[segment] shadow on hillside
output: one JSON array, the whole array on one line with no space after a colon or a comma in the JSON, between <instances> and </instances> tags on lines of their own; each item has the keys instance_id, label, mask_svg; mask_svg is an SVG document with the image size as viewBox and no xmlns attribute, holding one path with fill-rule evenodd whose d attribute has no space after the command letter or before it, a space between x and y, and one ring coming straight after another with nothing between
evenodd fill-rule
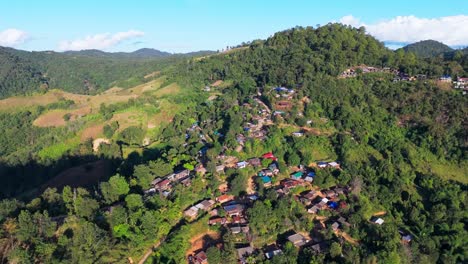
<instances>
[{"instance_id":1,"label":"shadow on hillside","mask_svg":"<svg viewBox=\"0 0 468 264\"><path fill-rule=\"evenodd\" d=\"M48 164L44 164L38 163L35 159L25 164L11 165L0 163L0 175L2 182L0 189L0 198L15 197L22 199L27 199L41 193L48 187L55 187L61 190L66 184L75 187L82 186L89 187L99 181L105 180L115 172L114 168L122 161L115 159L108 159L90 155L85 156L78 156L64 157Z\"/></svg>"},{"instance_id":2,"label":"shadow on hillside","mask_svg":"<svg viewBox=\"0 0 468 264\"><path fill-rule=\"evenodd\" d=\"M144 149L142 153L132 152L125 160L118 158L108 158L94 155L76 156L65 156L60 159L47 164L43 164L33 160L25 164L11 165L0 162L0 178L2 182L0 186L0 199L15 197L22 200L28 200L42 193L46 188L51 187L61 190L64 186L92 188L116 173L129 177L133 174L133 168L134 166L157 158L160 154L160 149Z\"/></svg>"}]
</instances>

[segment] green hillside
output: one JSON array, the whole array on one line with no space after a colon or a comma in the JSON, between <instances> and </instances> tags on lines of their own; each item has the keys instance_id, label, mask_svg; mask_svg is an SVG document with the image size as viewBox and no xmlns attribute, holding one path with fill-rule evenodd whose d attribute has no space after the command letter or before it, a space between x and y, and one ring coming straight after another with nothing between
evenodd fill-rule
<instances>
[{"instance_id":1,"label":"green hillside","mask_svg":"<svg viewBox=\"0 0 468 264\"><path fill-rule=\"evenodd\" d=\"M159 64L158 78L146 84L126 89L113 89L91 96L61 93L63 99L42 105L44 98L56 98L54 93L31 97L37 103L26 109L8 109L1 114L5 135L0 135L0 153L5 160L0 172L5 174L0 205L0 222L4 224L0 244L7 263L186 263L196 260L228 264L249 263L464 263L468 258L466 251L467 193L468 99L458 91L439 88L436 81L442 72L466 74L461 58L451 60L440 58L421 59L411 52L390 50L363 30L337 24L329 24L321 27L296 27L221 53ZM79 137L85 128L90 135L99 124L103 130L97 135L105 139L95 152L90 140L80 141ZM22 101L22 96L0 101L0 107Z\"/></svg>"}]
</instances>

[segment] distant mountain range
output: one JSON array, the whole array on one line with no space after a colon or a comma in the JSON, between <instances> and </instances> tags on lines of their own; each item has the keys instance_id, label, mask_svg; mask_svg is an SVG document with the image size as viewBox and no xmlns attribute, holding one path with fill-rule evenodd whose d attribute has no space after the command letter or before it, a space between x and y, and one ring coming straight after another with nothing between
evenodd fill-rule
<instances>
[{"instance_id":1,"label":"distant mountain range","mask_svg":"<svg viewBox=\"0 0 468 264\"><path fill-rule=\"evenodd\" d=\"M212 54L216 52L212 51L201 51L186 53L171 53L150 48L144 48L131 52L107 52L99 50L94 49L77 51L66 51L62 54L78 56L97 57L123 59L147 59L162 58L172 56L202 56Z\"/></svg>"}]
</instances>

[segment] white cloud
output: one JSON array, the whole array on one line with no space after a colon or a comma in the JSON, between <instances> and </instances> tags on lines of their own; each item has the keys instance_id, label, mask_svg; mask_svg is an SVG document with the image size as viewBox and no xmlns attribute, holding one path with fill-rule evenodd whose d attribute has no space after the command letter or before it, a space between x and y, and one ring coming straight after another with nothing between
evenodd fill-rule
<instances>
[{"instance_id":1,"label":"white cloud","mask_svg":"<svg viewBox=\"0 0 468 264\"><path fill-rule=\"evenodd\" d=\"M144 36L144 32L134 30L130 30L125 32L119 32L114 34L106 33L98 34L94 35L90 35L83 38L70 41L63 41L59 43L58 49L63 51L70 50L98 49L104 50L114 46L126 40L138 37Z\"/></svg>"},{"instance_id":2,"label":"white cloud","mask_svg":"<svg viewBox=\"0 0 468 264\"><path fill-rule=\"evenodd\" d=\"M4 46L13 47L23 43L28 39L28 36L26 32L16 29L12 28L1 31L0 32L0 46Z\"/></svg>"},{"instance_id":3,"label":"white cloud","mask_svg":"<svg viewBox=\"0 0 468 264\"><path fill-rule=\"evenodd\" d=\"M340 19L340 23L344 24L345 25L349 25L355 27L359 27L361 24L360 19L355 17L351 15L346 15L348 16L345 16Z\"/></svg>"},{"instance_id":4,"label":"white cloud","mask_svg":"<svg viewBox=\"0 0 468 264\"><path fill-rule=\"evenodd\" d=\"M419 18L415 16L398 16L394 18L377 22L372 24L367 24L363 22L358 18L349 15L341 18L339 22L356 27L365 26L367 32L374 36L381 41L392 42L410 43L430 39L436 40L444 43L450 46L464 46L468 45L468 15L449 16L429 19L430 18Z\"/></svg>"}]
</instances>

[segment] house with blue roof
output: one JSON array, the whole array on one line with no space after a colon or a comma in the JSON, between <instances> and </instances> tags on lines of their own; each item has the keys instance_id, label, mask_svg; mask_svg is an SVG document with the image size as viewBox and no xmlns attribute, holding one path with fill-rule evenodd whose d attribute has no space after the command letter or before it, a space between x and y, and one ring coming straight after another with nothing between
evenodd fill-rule
<instances>
[{"instance_id":1,"label":"house with blue roof","mask_svg":"<svg viewBox=\"0 0 468 264\"><path fill-rule=\"evenodd\" d=\"M272 182L272 179L271 178L267 176L262 176L264 177L261 177L263 184L266 187L271 186Z\"/></svg>"}]
</instances>

